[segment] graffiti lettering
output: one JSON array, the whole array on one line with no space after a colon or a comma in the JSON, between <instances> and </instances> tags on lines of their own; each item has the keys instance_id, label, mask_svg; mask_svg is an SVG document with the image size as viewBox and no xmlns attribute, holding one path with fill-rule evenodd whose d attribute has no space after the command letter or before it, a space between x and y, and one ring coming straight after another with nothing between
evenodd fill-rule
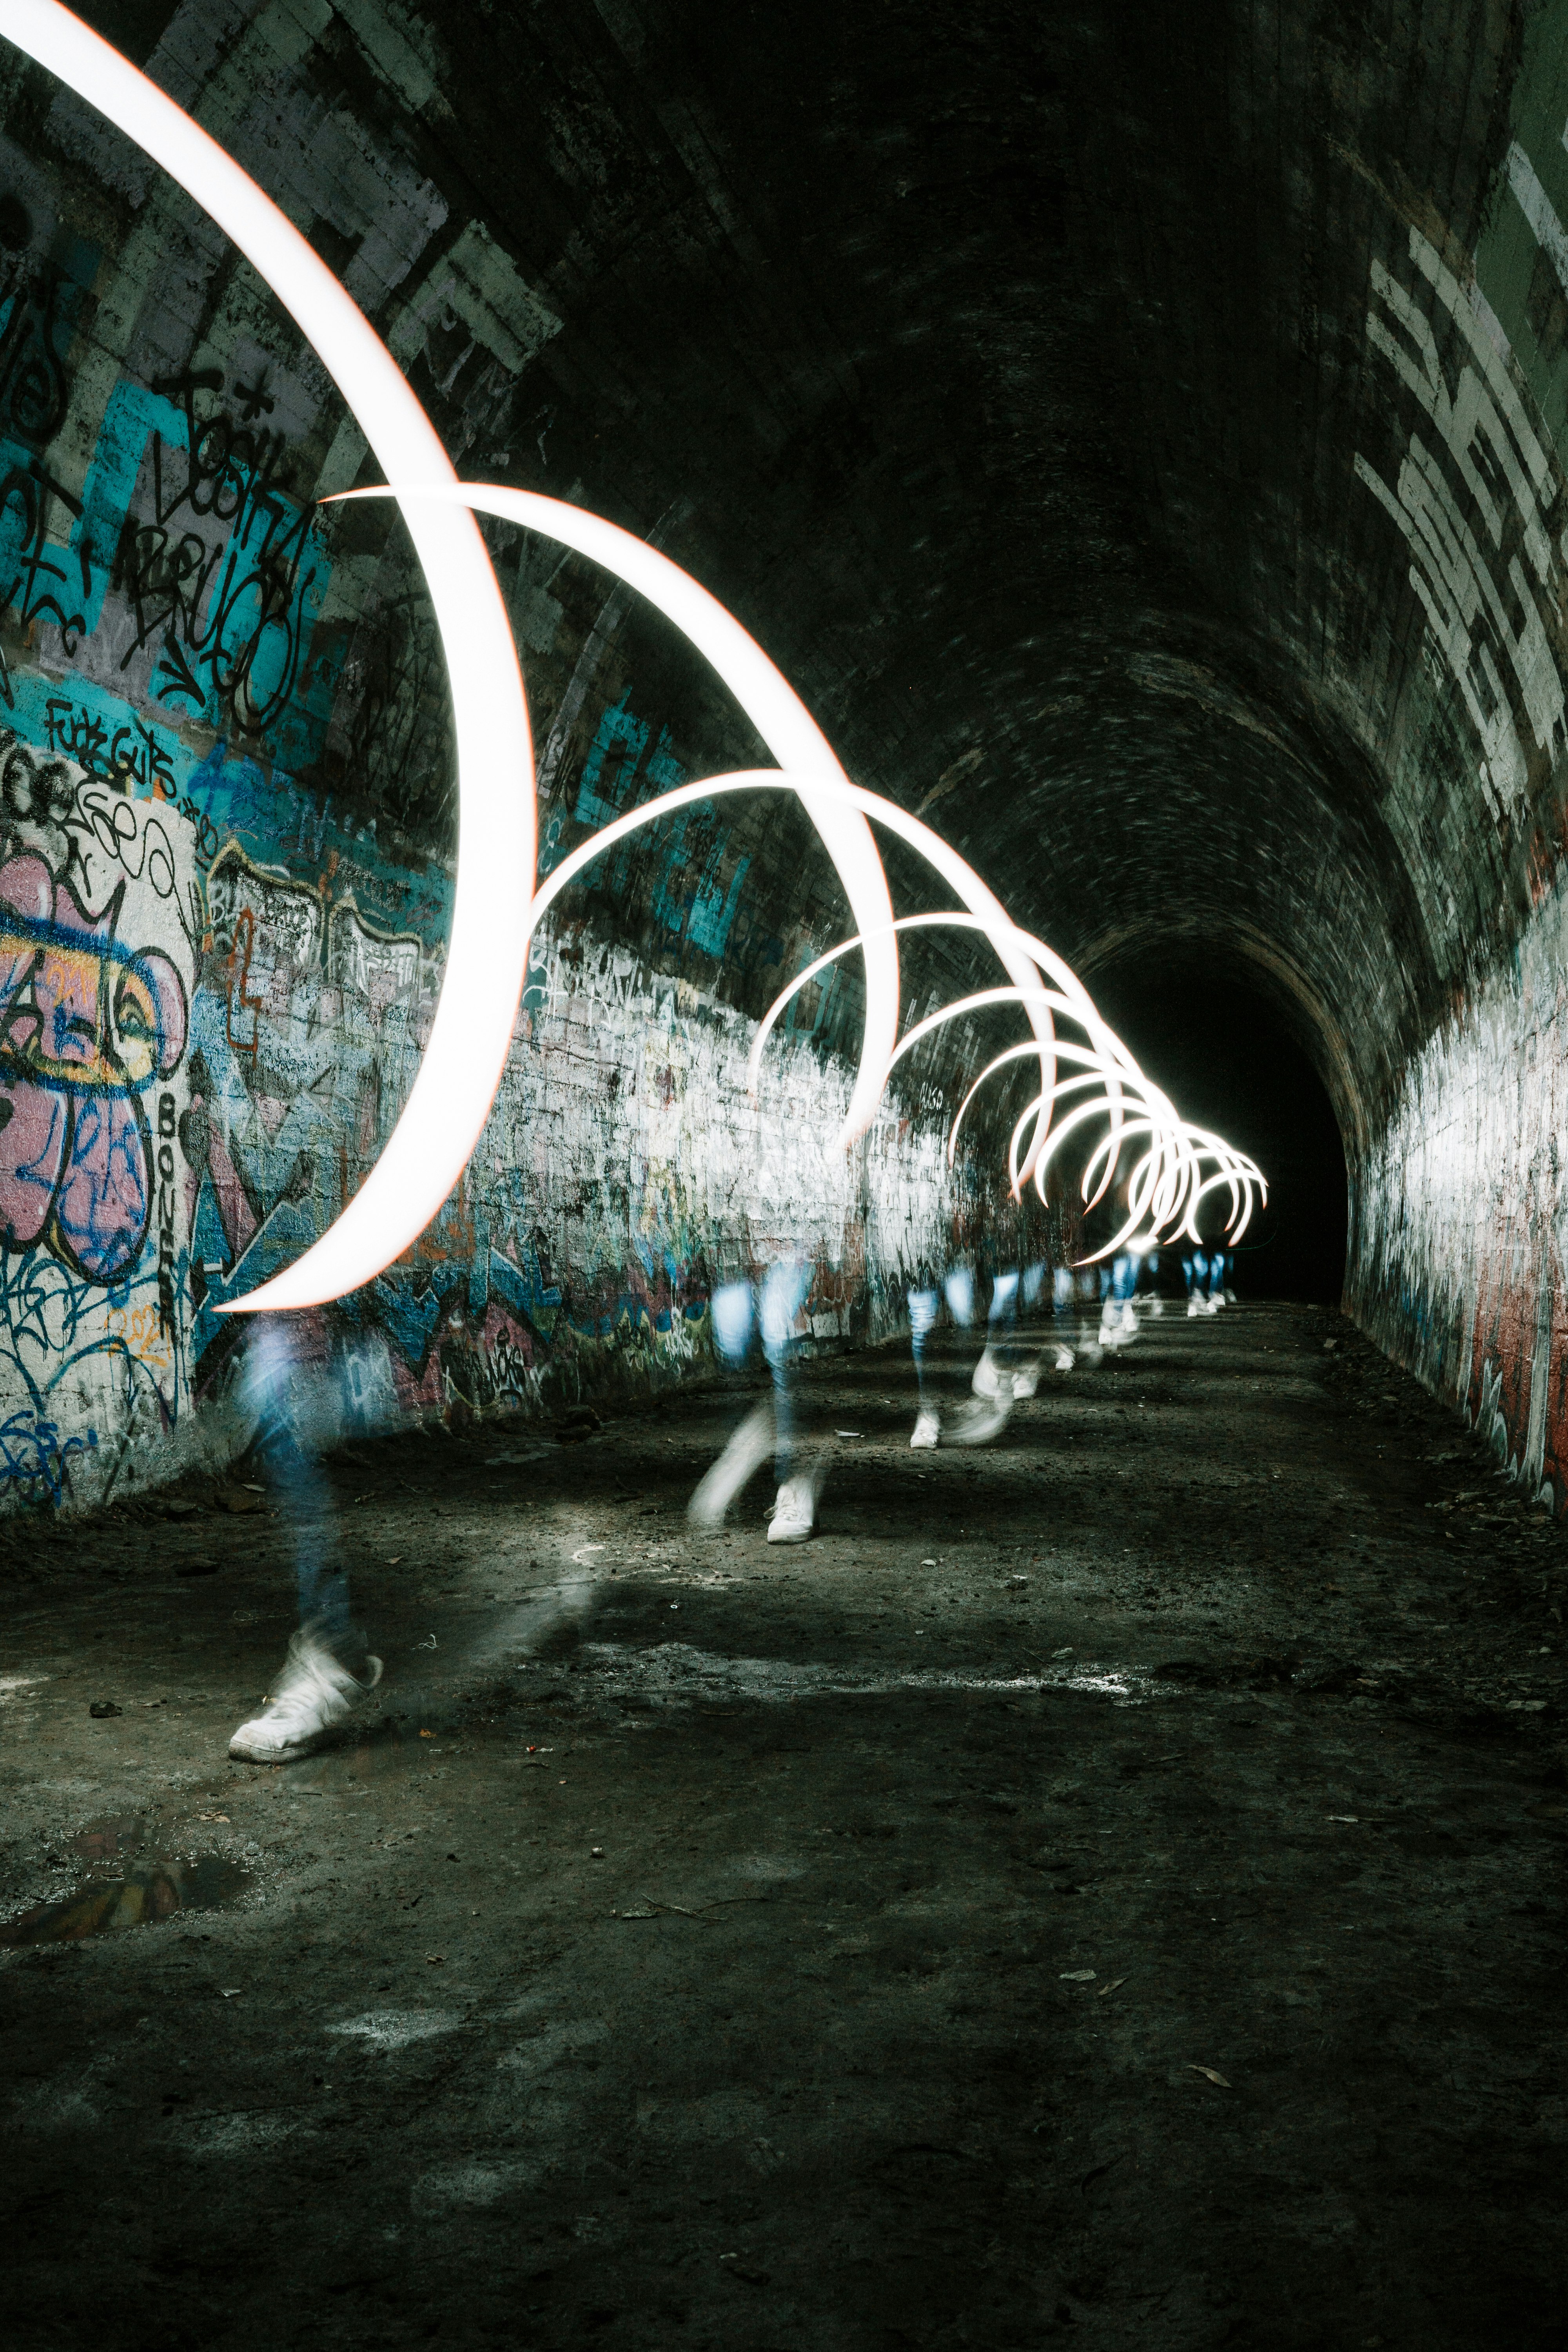
<instances>
[{"instance_id":1,"label":"graffiti lettering","mask_svg":"<svg viewBox=\"0 0 1568 2352\"><path fill-rule=\"evenodd\" d=\"M207 371L154 385L155 392L182 400L188 446L183 452L153 435L153 519L149 524L129 515L122 525L110 580L130 600L134 632L120 667L155 639L162 639L153 689L161 701L184 700L196 712L227 718L245 735L262 734L288 708L304 649L303 604L316 569L307 565L313 510L287 493L280 474L284 437L198 408L198 397L221 391L222 375ZM195 523L219 526L215 536L199 528L175 527L183 509ZM165 467L184 477L166 487Z\"/></svg>"},{"instance_id":2,"label":"graffiti lettering","mask_svg":"<svg viewBox=\"0 0 1568 2352\"><path fill-rule=\"evenodd\" d=\"M11 270L0 297L0 415L8 436L37 448L46 448L64 423L68 404L68 384L57 339L63 321L60 316L61 280L57 271L31 272L24 262Z\"/></svg>"},{"instance_id":3,"label":"graffiti lettering","mask_svg":"<svg viewBox=\"0 0 1568 2352\"><path fill-rule=\"evenodd\" d=\"M173 1141L177 1130L177 1108L174 1095L166 1091L159 1097L158 1205L159 1244L158 1284L160 1331L163 1335L173 1338L175 1328L174 1273L174 1188L175 1168Z\"/></svg>"},{"instance_id":4,"label":"graffiti lettering","mask_svg":"<svg viewBox=\"0 0 1568 2352\"><path fill-rule=\"evenodd\" d=\"M41 618L53 619L60 627L64 652L74 656L85 624L82 612L68 610L77 592L66 589L70 571L64 551L47 538L49 500L56 498L78 519L82 511L80 504L34 461L9 468L0 484L0 612L11 610L23 631ZM90 548L84 544L77 551L81 593L84 597L90 583ZM0 677L8 707L15 702L8 678ZM7 582L4 577L13 565L16 568Z\"/></svg>"},{"instance_id":5,"label":"graffiti lettering","mask_svg":"<svg viewBox=\"0 0 1568 2352\"><path fill-rule=\"evenodd\" d=\"M173 896L177 879L172 848L165 829L155 817L139 826L135 814L123 799L107 799L101 790L92 789L80 792L78 804L101 848L122 866L133 880L143 878L161 898Z\"/></svg>"},{"instance_id":6,"label":"graffiti lettering","mask_svg":"<svg viewBox=\"0 0 1568 2352\"><path fill-rule=\"evenodd\" d=\"M45 705L45 737L49 748L74 761L96 782L106 783L122 793L169 799L174 798L173 756L155 732L136 717L117 728L111 735L101 719L58 696Z\"/></svg>"}]
</instances>

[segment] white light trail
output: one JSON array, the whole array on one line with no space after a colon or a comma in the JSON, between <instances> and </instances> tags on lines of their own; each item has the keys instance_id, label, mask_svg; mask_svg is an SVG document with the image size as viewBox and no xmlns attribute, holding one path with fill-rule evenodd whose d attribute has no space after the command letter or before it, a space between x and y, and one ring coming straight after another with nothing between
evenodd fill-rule
<instances>
[{"instance_id":1,"label":"white light trail","mask_svg":"<svg viewBox=\"0 0 1568 2352\"><path fill-rule=\"evenodd\" d=\"M292 1266L224 1312L306 1307L337 1297L370 1280L416 1240L456 1184L481 1130L506 1063L526 971L526 935L516 916L532 892L536 848L532 755L523 688L506 607L472 515L430 499L405 517L431 593L449 677L457 734L459 831L458 868L445 976L431 1034L408 1101L379 1160L331 1226ZM384 470L391 476L450 482L453 468L420 402L353 299L289 219L228 154L149 79L54 0L3 0L0 32L101 112L187 191L239 247L294 318L337 383Z\"/></svg>"},{"instance_id":2,"label":"white light trail","mask_svg":"<svg viewBox=\"0 0 1568 2352\"><path fill-rule=\"evenodd\" d=\"M668 558L602 518L532 492L458 481L421 404L352 299L300 233L248 175L175 102L55 0L2 0L0 31L104 114L201 204L258 269L308 337L342 391L393 487L346 495L397 499L429 586L448 669L458 740L458 856L446 972L432 1032L406 1107L360 1191L295 1265L220 1312L310 1307L370 1281L415 1241L458 1181L489 1113L511 1043L532 929L568 881L623 836L691 803L736 791L784 791L797 794L837 867L858 929L797 976L766 1014L752 1052L753 1088L768 1036L794 994L842 954L864 957L866 998L861 1055L840 1140L847 1145L868 1127L892 1068L927 1037L968 1013L1012 1003L1028 1020L1033 1041L997 1057L966 1096L950 1135L949 1158L979 1084L1020 1056L1038 1059L1042 1090L1014 1128L1007 1167L1014 1196L1031 1177L1043 1199L1046 1165L1068 1133L1099 1118L1107 1129L1083 1175L1090 1206L1113 1182L1124 1143L1151 1139L1129 1181L1130 1219L1111 1250L1144 1223L1196 1234L1197 1205L1213 1190L1229 1190L1233 1234L1243 1231L1262 1180L1253 1162L1180 1119L1099 1014L1079 979L1053 950L1013 923L999 900L950 845L892 803L851 783L799 697L731 613ZM504 604L470 509L541 531L605 567L666 613L727 685L781 767L709 778L665 794L608 824L560 863L536 892L535 786L524 691ZM944 925L985 935L1010 985L971 993L899 1036L898 932ZM968 911L895 917L868 819L915 848ZM1089 1086L1100 1091L1053 1125L1056 1105ZM1058 1020L1083 1033L1084 1046L1058 1038ZM1083 1074L1058 1081L1058 1061Z\"/></svg>"}]
</instances>

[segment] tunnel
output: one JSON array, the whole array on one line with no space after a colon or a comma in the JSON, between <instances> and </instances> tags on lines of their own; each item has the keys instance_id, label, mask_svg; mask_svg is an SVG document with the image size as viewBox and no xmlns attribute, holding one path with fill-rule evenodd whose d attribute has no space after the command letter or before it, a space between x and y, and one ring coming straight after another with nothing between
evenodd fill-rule
<instances>
[{"instance_id":1,"label":"tunnel","mask_svg":"<svg viewBox=\"0 0 1568 2352\"><path fill-rule=\"evenodd\" d=\"M0 1901L5 2336L19 2347L610 2347L617 2352L1546 2351L1563 2326L1563 1528L1568 1486L1564 1036L1568 988L1568 7L1560 0L1038 1L741 0L0 0ZM1099 1125L1047 1129L1078 1038Z\"/></svg>"}]
</instances>

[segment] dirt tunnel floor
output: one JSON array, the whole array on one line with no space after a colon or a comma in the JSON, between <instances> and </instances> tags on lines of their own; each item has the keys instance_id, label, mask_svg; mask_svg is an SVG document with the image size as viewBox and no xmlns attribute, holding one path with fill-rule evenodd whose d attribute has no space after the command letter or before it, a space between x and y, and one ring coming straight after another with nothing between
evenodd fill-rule
<instances>
[{"instance_id":1,"label":"dirt tunnel floor","mask_svg":"<svg viewBox=\"0 0 1568 2352\"><path fill-rule=\"evenodd\" d=\"M813 1368L807 1417L837 1451L816 1540L793 1551L763 1541L760 1479L718 1538L687 1531L684 1500L737 1414L734 1398L691 1397L561 1446L520 1425L363 1444L331 1469L360 1612L388 1671L363 1727L328 1754L281 1770L231 1766L224 1747L282 1656L299 1517L280 1492L247 1516L113 1514L10 1552L4 1677L3 1909L77 1935L0 1952L5 2340L16 2347L605 2346L902 2352L902 2347L1532 2347L1559 2342L1563 2263L1562 1535L1525 1509L1461 1427L1328 1311L1242 1306L1214 1322L1151 1323L1127 1354L1048 1380L988 1452L911 1454L912 1379L897 1347Z\"/></svg>"}]
</instances>

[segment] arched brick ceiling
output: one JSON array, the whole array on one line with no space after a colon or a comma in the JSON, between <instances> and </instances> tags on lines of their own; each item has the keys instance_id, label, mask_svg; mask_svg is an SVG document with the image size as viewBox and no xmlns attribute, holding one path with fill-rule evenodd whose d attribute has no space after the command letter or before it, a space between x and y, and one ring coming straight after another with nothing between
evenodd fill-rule
<instances>
[{"instance_id":1,"label":"arched brick ceiling","mask_svg":"<svg viewBox=\"0 0 1568 2352\"><path fill-rule=\"evenodd\" d=\"M509 415L475 421L418 361L415 373L464 469L483 474L504 443L513 479L569 494L662 540L739 611L812 700L853 772L940 821L1016 908L1088 971L1171 935L1247 958L1301 1024L1349 1127L1369 1116L1447 1001L1515 924L1557 819L1550 753L1529 764L1524 798L1502 818L1488 805L1476 733L1428 650L1406 542L1356 465L1393 486L1419 415L1368 326L1374 268L1416 294L1451 371L1466 358L1461 323L1412 263L1414 229L1460 290L1500 196L1528 45L1519 7L1081 0L1079 5L651 5L446 0L422 20L430 85L417 104L373 73L343 26L330 19L316 70L383 122L458 213L481 218L563 323L529 367ZM101 5L89 13L133 53L147 55L167 12Z\"/></svg>"}]
</instances>

